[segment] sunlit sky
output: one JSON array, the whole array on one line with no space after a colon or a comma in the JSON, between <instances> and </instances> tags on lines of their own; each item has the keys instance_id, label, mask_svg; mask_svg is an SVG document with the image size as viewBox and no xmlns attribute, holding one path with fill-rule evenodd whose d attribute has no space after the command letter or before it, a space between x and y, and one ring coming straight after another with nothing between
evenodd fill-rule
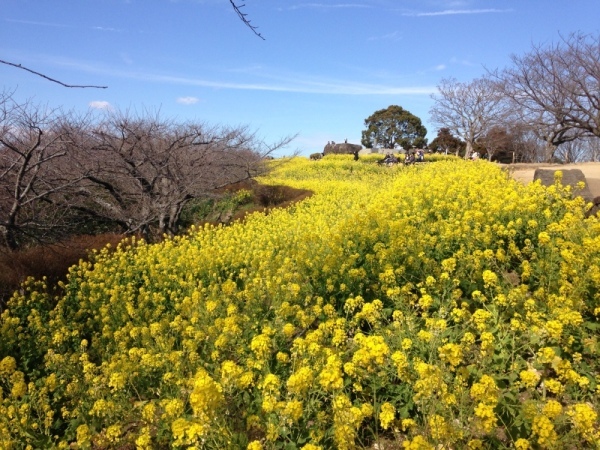
<instances>
[{"instance_id":1,"label":"sunlit sky","mask_svg":"<svg viewBox=\"0 0 600 450\"><path fill-rule=\"evenodd\" d=\"M600 0L342 0L338 1L262 0L236 1L265 40L260 39L240 21L227 0L2 0L0 7L0 59L21 65L68 84L109 86L105 89L66 88L20 69L0 64L0 81L5 91L15 90L15 98L70 110L85 111L89 108L110 108L140 112L148 111L181 121L195 120L217 125L247 125L267 142L298 133L291 146L280 154L296 150L305 155L321 150L328 141L360 143L364 120L377 110L398 104L423 120L430 142L438 132L429 117L433 94L442 78L452 77L464 82L510 64L510 54L523 54L536 45L550 43L576 31L597 34L600 28Z\"/></svg>"}]
</instances>

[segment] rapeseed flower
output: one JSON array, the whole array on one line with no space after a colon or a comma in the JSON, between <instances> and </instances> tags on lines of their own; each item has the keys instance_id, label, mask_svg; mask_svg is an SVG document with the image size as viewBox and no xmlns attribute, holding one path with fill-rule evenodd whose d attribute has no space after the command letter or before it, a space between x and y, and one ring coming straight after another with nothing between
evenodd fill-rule
<instances>
[{"instance_id":1,"label":"rapeseed flower","mask_svg":"<svg viewBox=\"0 0 600 450\"><path fill-rule=\"evenodd\" d=\"M395 409L393 405L387 402L386 402L381 405L381 409L379 414L379 418L380 424L383 429L388 429L394 420L395 416Z\"/></svg>"},{"instance_id":2,"label":"rapeseed flower","mask_svg":"<svg viewBox=\"0 0 600 450\"><path fill-rule=\"evenodd\" d=\"M249 447L278 446L303 438L306 448L354 448L373 439L364 419L391 427L406 411L391 414L391 408L410 403L410 416L399 421L407 448L483 448L499 436L512 436L517 422L531 428L532 436L515 440L515 448L558 445L588 446L598 441L598 342L589 325L598 321L597 287L600 282L600 221L585 217L584 205L559 185L547 189L537 182L522 187L494 165L446 161L413 168L382 168L366 160L329 156L314 164L297 157L281 164L260 182L312 190L315 195L288 208L253 214L241 222L219 227L207 225L156 245L135 240L113 251L97 251L93 260L74 267L56 297L33 280L12 297L0 319L3 354L0 359L0 446L35 447L41 440L62 449L79 437L82 447L121 445L226 448L231 436L252 435ZM63 428L74 434L47 438Z\"/></svg>"},{"instance_id":3,"label":"rapeseed flower","mask_svg":"<svg viewBox=\"0 0 600 450\"><path fill-rule=\"evenodd\" d=\"M437 348L441 360L446 362L454 368L460 364L462 360L462 350L461 346L453 343L449 343Z\"/></svg>"},{"instance_id":4,"label":"rapeseed flower","mask_svg":"<svg viewBox=\"0 0 600 450\"><path fill-rule=\"evenodd\" d=\"M553 447L557 440L558 436L555 430L554 425L548 417L544 415L538 415L533 420L532 427L532 431L535 436L537 436L537 443L544 447Z\"/></svg>"},{"instance_id":5,"label":"rapeseed flower","mask_svg":"<svg viewBox=\"0 0 600 450\"><path fill-rule=\"evenodd\" d=\"M600 433L598 425L598 414L590 404L584 403L577 403L568 409L567 414L571 419L574 429L585 438L589 443L600 442Z\"/></svg>"},{"instance_id":6,"label":"rapeseed flower","mask_svg":"<svg viewBox=\"0 0 600 450\"><path fill-rule=\"evenodd\" d=\"M427 441L425 437L421 436L416 436L411 440L407 440L403 442L403 448L407 450L434 450L435 446L431 444Z\"/></svg>"}]
</instances>

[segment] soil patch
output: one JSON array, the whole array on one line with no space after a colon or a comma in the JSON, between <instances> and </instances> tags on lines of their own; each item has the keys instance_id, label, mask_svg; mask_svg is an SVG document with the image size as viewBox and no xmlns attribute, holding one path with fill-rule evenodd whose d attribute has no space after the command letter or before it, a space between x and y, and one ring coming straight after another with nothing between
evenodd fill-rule
<instances>
[{"instance_id":1,"label":"soil patch","mask_svg":"<svg viewBox=\"0 0 600 450\"><path fill-rule=\"evenodd\" d=\"M574 189L576 189L580 196L584 198L587 201L592 201L593 197L587 185L586 178L582 171L579 169L568 169L566 170L562 170L562 176L561 183L565 186L570 186ZM552 186L555 182L555 176L556 170L552 169L547 169L537 168L534 173L534 181L539 179L544 186ZM579 189L580 183L582 183L586 186L582 189Z\"/></svg>"},{"instance_id":2,"label":"soil patch","mask_svg":"<svg viewBox=\"0 0 600 450\"><path fill-rule=\"evenodd\" d=\"M568 170L577 169L581 170L585 178L586 185L589 190L589 195L593 198L600 196L600 162L584 162L586 163L564 164L525 163L507 164L500 164L500 166L506 169L510 173L513 178L526 184L534 180L535 173L536 169L543 169L551 171L553 175L555 171L560 170L564 172Z\"/></svg>"}]
</instances>

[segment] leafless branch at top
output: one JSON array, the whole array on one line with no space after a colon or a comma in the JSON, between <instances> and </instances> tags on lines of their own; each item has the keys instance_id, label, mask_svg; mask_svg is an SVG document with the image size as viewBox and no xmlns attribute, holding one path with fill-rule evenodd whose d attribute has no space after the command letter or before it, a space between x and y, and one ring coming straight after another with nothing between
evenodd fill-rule
<instances>
[{"instance_id":1,"label":"leafless branch at top","mask_svg":"<svg viewBox=\"0 0 600 450\"><path fill-rule=\"evenodd\" d=\"M250 21L246 18L247 14L241 12L241 8L245 6L245 4L242 4L238 6L234 1L235 0L229 0L236 13L237 13L239 17L254 33L255 34L262 39L265 40L265 38L257 31L257 27L252 25Z\"/></svg>"},{"instance_id":2,"label":"leafless branch at top","mask_svg":"<svg viewBox=\"0 0 600 450\"><path fill-rule=\"evenodd\" d=\"M72 88L91 88L106 89L108 86L86 85L72 85L66 84L58 80L49 77L43 74L30 69L19 64L8 62L9 61L0 60L0 63L8 65L19 68L39 76L48 80L59 84L65 87Z\"/></svg>"}]
</instances>

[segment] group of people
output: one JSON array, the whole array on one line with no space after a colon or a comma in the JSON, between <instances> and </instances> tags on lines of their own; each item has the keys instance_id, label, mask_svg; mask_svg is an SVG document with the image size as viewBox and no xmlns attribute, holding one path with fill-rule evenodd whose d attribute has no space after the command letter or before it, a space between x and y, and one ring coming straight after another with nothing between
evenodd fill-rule
<instances>
[{"instance_id":1,"label":"group of people","mask_svg":"<svg viewBox=\"0 0 600 450\"><path fill-rule=\"evenodd\" d=\"M414 151L406 151L404 158L404 164L407 165L413 164L416 162L424 162L424 151L421 149ZM390 153L388 153L383 160L380 160L379 163L389 165L400 163L400 159L394 155Z\"/></svg>"},{"instance_id":2,"label":"group of people","mask_svg":"<svg viewBox=\"0 0 600 450\"><path fill-rule=\"evenodd\" d=\"M378 161L379 164L391 165L396 164L400 161L399 160L396 156L390 153L386 155L383 160Z\"/></svg>"},{"instance_id":3,"label":"group of people","mask_svg":"<svg viewBox=\"0 0 600 450\"><path fill-rule=\"evenodd\" d=\"M405 155L405 158L404 163L407 164L412 164L416 162L424 162L425 158L424 157L425 155L423 150L419 149L415 151L407 151Z\"/></svg>"}]
</instances>

